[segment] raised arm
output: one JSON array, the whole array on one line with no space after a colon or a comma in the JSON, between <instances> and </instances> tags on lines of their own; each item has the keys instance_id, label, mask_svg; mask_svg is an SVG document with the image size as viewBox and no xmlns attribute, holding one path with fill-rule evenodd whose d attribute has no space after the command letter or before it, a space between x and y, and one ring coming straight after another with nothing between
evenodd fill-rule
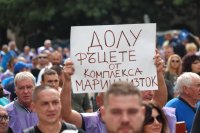
<instances>
[{"instance_id":1,"label":"raised arm","mask_svg":"<svg viewBox=\"0 0 200 133\"><path fill-rule=\"evenodd\" d=\"M158 53L157 49L156 52L156 54L154 58L155 59L155 63L157 70L158 87L158 90L156 90L153 98L153 101L160 105L160 107L163 107L167 101L168 94L167 90L167 86L166 86L163 72L164 68L163 69L164 65L164 61L163 61Z\"/></svg>"},{"instance_id":2,"label":"raised arm","mask_svg":"<svg viewBox=\"0 0 200 133\"><path fill-rule=\"evenodd\" d=\"M71 75L73 75L74 71L73 64L71 60L68 60L65 64L64 68L63 66L64 75L65 81L64 79L63 87L61 93L61 99L62 109L61 111L62 119L66 121L67 122L71 123L75 125L79 128L83 127L82 126L82 118L80 114L81 113L79 113L74 110L72 110L71 103Z\"/></svg>"}]
</instances>

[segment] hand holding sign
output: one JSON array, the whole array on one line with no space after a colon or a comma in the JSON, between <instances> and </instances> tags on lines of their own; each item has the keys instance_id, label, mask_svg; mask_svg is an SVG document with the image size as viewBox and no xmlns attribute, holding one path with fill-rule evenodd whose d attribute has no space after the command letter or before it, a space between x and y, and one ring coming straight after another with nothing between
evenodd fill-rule
<instances>
[{"instance_id":1,"label":"hand holding sign","mask_svg":"<svg viewBox=\"0 0 200 133\"><path fill-rule=\"evenodd\" d=\"M157 70L157 72L162 72L163 74L164 66L164 62L162 58L161 58L159 53L158 52L157 48L156 51L156 55L154 57L155 63Z\"/></svg>"},{"instance_id":2,"label":"hand holding sign","mask_svg":"<svg viewBox=\"0 0 200 133\"><path fill-rule=\"evenodd\" d=\"M154 64L153 58L155 54L156 27L155 24L130 24L126 25L115 25L93 26L87 26L71 27L71 57L74 63L74 66L76 69L75 73L72 77L72 84L73 92L77 93L94 92L106 91L109 86L113 83L117 81L126 81L131 82L137 87L142 90L153 89L157 89L157 77L156 68ZM156 60L157 63L157 57Z\"/></svg>"},{"instance_id":3,"label":"hand holding sign","mask_svg":"<svg viewBox=\"0 0 200 133\"><path fill-rule=\"evenodd\" d=\"M65 80L70 80L71 82L71 75L75 74L74 73L74 69L73 62L72 63L71 59L67 59L64 64L63 70L64 72L64 76Z\"/></svg>"}]
</instances>

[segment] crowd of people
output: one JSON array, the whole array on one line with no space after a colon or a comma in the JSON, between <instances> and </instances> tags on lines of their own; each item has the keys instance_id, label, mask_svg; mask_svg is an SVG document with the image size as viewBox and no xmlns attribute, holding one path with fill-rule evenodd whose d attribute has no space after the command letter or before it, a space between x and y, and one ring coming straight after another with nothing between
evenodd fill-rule
<instances>
[{"instance_id":1,"label":"crowd of people","mask_svg":"<svg viewBox=\"0 0 200 133\"><path fill-rule=\"evenodd\" d=\"M73 63L70 59L69 49L59 47L55 49L51 45L51 40L48 39L44 41L44 45L36 49L25 46L22 52L17 48L15 41L10 41L9 43L2 46L0 58L0 65L1 69L0 76L0 133L57 133L65 131L80 133L171 133L175 133L180 130L177 126L179 122L183 122L183 131L189 133L198 133L200 120L200 76L200 56L199 52L200 40L195 36L185 31L182 31L178 34L167 34L163 45L155 51L154 62L157 70L158 90L150 90L142 91L130 83L121 81L113 83L106 92L100 92L96 94L73 94L71 84L71 77L74 73L75 69Z\"/></svg>"}]
</instances>

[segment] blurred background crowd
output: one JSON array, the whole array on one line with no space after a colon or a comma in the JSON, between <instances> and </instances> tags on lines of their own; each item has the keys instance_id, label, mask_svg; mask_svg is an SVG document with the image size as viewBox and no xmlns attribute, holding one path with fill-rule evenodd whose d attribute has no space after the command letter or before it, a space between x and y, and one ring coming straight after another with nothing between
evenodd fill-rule
<instances>
[{"instance_id":1,"label":"blurred background crowd","mask_svg":"<svg viewBox=\"0 0 200 133\"><path fill-rule=\"evenodd\" d=\"M56 71L59 77L59 83L54 86L56 88L62 88L64 77L62 71L64 61L70 57L70 26L89 25L125 24L146 23L157 23L156 46L162 59L164 60L164 64L163 73L168 93L168 97L167 101L169 101L180 94L175 87L178 77L185 72L192 72L200 75L200 24L200 8L199 10L200 1L192 0L155 0L149 1L133 0L126 0L115 2L112 0L95 1L89 0L86 2L82 0L70 1L67 2L63 0L57 1L50 0L37 2L38 1L22 0L15 1L13 0L0 0L0 49L0 79L1 83L0 92L0 105L4 106L15 100L16 98L14 78L17 73L25 71L29 71L34 75L38 86L45 79L41 76L45 69L50 68ZM72 94L72 108L80 113L85 112L93 112L99 109L98 101L96 103L96 96L99 94Z\"/></svg>"}]
</instances>

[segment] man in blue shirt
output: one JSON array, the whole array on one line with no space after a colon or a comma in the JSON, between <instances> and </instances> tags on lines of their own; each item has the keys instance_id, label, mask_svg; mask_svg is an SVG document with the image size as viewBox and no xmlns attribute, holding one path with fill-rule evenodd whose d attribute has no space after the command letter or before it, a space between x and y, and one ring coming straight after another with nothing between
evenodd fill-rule
<instances>
[{"instance_id":1,"label":"man in blue shirt","mask_svg":"<svg viewBox=\"0 0 200 133\"><path fill-rule=\"evenodd\" d=\"M191 130L192 125L194 117L196 111L196 107L197 103L200 99L200 76L195 73L190 72L186 72L184 73L178 77L176 86L175 87L179 95L179 97L174 98L168 102L165 106L170 107L176 108L176 112L175 112L177 119L178 122L183 121L185 121L186 125L187 132L189 133Z\"/></svg>"}]
</instances>

